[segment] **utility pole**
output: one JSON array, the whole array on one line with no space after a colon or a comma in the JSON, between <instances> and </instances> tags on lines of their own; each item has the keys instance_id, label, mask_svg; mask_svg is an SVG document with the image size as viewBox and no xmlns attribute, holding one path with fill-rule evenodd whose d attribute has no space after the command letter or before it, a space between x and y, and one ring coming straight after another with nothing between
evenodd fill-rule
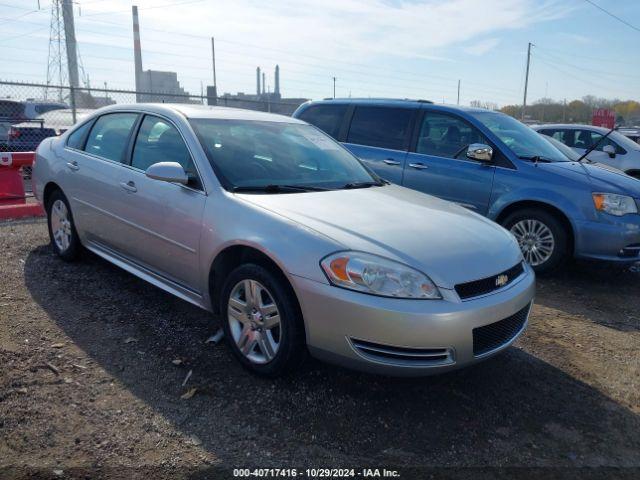
<instances>
[{"instance_id":1,"label":"utility pole","mask_svg":"<svg viewBox=\"0 0 640 480\"><path fill-rule=\"evenodd\" d=\"M75 91L79 86L79 82L77 56L77 51L73 12L73 5L72 0L62 0L62 10L65 34L65 40L67 55L68 73L69 77L71 106L72 108L72 117L74 124L76 121L76 112Z\"/></svg>"},{"instance_id":2,"label":"utility pole","mask_svg":"<svg viewBox=\"0 0 640 480\"><path fill-rule=\"evenodd\" d=\"M565 97L563 104L563 123L565 123L566 119L566 99Z\"/></svg>"},{"instance_id":3,"label":"utility pole","mask_svg":"<svg viewBox=\"0 0 640 480\"><path fill-rule=\"evenodd\" d=\"M457 97L457 105L461 104L460 103L460 94L461 80L458 80Z\"/></svg>"},{"instance_id":4,"label":"utility pole","mask_svg":"<svg viewBox=\"0 0 640 480\"><path fill-rule=\"evenodd\" d=\"M528 44L526 69L525 80L524 95L522 113L521 120L524 121L525 117L526 106L527 96L528 84L530 64L531 54L531 48L533 44L530 41Z\"/></svg>"},{"instance_id":5,"label":"utility pole","mask_svg":"<svg viewBox=\"0 0 640 480\"><path fill-rule=\"evenodd\" d=\"M336 96L336 78L334 75L333 80L333 97L335 100Z\"/></svg>"}]
</instances>

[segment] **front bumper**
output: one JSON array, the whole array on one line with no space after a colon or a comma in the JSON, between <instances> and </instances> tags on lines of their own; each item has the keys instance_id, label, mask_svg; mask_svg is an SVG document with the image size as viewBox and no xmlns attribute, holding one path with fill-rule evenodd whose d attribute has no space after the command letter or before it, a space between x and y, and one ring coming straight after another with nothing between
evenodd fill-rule
<instances>
[{"instance_id":1,"label":"front bumper","mask_svg":"<svg viewBox=\"0 0 640 480\"><path fill-rule=\"evenodd\" d=\"M575 241L575 256L579 258L585 258L619 262L631 263L640 261L640 215L632 214L619 217L607 216L606 222L585 221L576 223Z\"/></svg>"},{"instance_id":2,"label":"front bumper","mask_svg":"<svg viewBox=\"0 0 640 480\"><path fill-rule=\"evenodd\" d=\"M506 287L493 293L462 302L453 290L442 290L444 300L410 300L379 297L339 288L300 277L292 278L298 296L305 320L308 347L314 357L344 366L375 373L399 376L417 376L433 374L469 365L488 357L507 347L524 331L535 292L535 277L530 267L526 265L524 274ZM474 353L474 329L515 317L521 314L519 327L508 331L504 341L487 351Z\"/></svg>"}]
</instances>

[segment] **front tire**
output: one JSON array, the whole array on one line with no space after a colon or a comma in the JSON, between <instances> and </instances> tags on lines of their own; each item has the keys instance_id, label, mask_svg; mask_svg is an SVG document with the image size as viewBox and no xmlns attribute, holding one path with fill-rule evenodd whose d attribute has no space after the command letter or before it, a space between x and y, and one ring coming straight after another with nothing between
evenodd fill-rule
<instances>
[{"instance_id":1,"label":"front tire","mask_svg":"<svg viewBox=\"0 0 640 480\"><path fill-rule=\"evenodd\" d=\"M222 323L226 340L234 355L244 367L253 373L268 377L277 377L289 372L300 364L304 356L305 350L303 321L294 292L286 279L268 269L256 264L244 264L232 271L224 285L221 297L221 307Z\"/></svg>"},{"instance_id":2,"label":"front tire","mask_svg":"<svg viewBox=\"0 0 640 480\"><path fill-rule=\"evenodd\" d=\"M77 233L68 201L62 191L56 190L51 195L46 205L48 229L53 251L62 259L69 262L77 259L81 250L81 244Z\"/></svg>"},{"instance_id":3,"label":"front tire","mask_svg":"<svg viewBox=\"0 0 640 480\"><path fill-rule=\"evenodd\" d=\"M540 274L550 272L560 267L562 263L566 261L569 253L569 235L561 221L554 215L542 209L531 208L519 210L512 213L504 220L503 224L516 238L526 261L531 265L535 272Z\"/></svg>"}]
</instances>

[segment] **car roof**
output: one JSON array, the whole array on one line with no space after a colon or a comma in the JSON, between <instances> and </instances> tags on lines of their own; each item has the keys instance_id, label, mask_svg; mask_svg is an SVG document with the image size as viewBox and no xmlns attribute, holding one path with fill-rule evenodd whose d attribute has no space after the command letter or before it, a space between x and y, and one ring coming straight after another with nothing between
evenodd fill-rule
<instances>
[{"instance_id":1,"label":"car roof","mask_svg":"<svg viewBox=\"0 0 640 480\"><path fill-rule=\"evenodd\" d=\"M445 104L436 104L432 101L419 99L385 98L331 98L327 99L307 102L305 105L330 104L364 105L379 106L398 106L418 109L428 105L430 109L448 111L460 111L472 113L486 112L490 112L490 110L474 107Z\"/></svg>"},{"instance_id":2,"label":"car roof","mask_svg":"<svg viewBox=\"0 0 640 480\"><path fill-rule=\"evenodd\" d=\"M240 120L274 122L305 124L305 122L287 116L263 112L230 107L214 106L208 106L193 104L142 103L135 104L121 104L105 107L96 112L105 113L119 111L137 111L164 114L179 114L187 118Z\"/></svg>"}]
</instances>

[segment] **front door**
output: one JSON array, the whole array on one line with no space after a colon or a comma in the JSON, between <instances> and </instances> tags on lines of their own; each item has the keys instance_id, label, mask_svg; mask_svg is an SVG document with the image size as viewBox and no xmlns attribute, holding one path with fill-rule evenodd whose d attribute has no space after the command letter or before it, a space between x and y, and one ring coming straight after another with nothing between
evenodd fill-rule
<instances>
[{"instance_id":1,"label":"front door","mask_svg":"<svg viewBox=\"0 0 640 480\"><path fill-rule=\"evenodd\" d=\"M169 121L161 117L146 115L142 122L134 144L129 168L123 168L119 181L121 193L126 199L119 214L123 222L123 227L128 230L126 251L134 260L158 274L180 285L202 294L199 290L199 245L203 211L207 197L189 151L177 128ZM150 165L159 162L177 162L181 164L190 178L188 186L150 179L144 173Z\"/></svg>"},{"instance_id":2,"label":"front door","mask_svg":"<svg viewBox=\"0 0 640 480\"><path fill-rule=\"evenodd\" d=\"M466 154L469 144L478 143L488 144L487 140L476 128L457 116L436 112L426 111L419 129L415 150L409 153L406 160L403 185L459 204L481 214L486 214L491 196L495 166L491 164L468 159Z\"/></svg>"}]
</instances>

